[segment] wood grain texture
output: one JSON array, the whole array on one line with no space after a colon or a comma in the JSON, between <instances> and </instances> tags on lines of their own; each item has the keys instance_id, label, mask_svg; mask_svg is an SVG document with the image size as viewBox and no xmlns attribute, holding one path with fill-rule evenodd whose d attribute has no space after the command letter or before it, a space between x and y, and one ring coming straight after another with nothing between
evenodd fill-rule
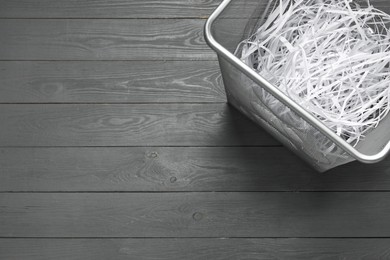
<instances>
[{"instance_id":1,"label":"wood grain texture","mask_svg":"<svg viewBox=\"0 0 390 260\"><path fill-rule=\"evenodd\" d=\"M111 62L109 61L99 62L90 61L86 62L65 62L41 62L37 61L7 62L2 61L0 65L0 103L38 103L63 102L80 103L97 102L114 103L119 102L133 103L152 102L156 103L163 102L225 102L225 95L219 70L218 63L214 61L124 61Z\"/></svg>"},{"instance_id":2,"label":"wood grain texture","mask_svg":"<svg viewBox=\"0 0 390 260\"><path fill-rule=\"evenodd\" d=\"M166 0L162 1L148 0L112 0L108 1L104 0L70 0L66 1L56 0L0 0L0 18L207 18L223 0ZM239 9L246 8L253 11L259 3L266 5L266 1L248 0L244 2L239 2ZM371 0L370 2L376 7L380 8L385 11L389 11L389 5L387 0Z\"/></svg>"},{"instance_id":3,"label":"wood grain texture","mask_svg":"<svg viewBox=\"0 0 390 260\"><path fill-rule=\"evenodd\" d=\"M4 192L51 191L69 192L80 191L191 191L361 191L390 190L390 159L374 165L364 165L357 162L342 166L324 174L317 173L283 147L268 147L264 148L250 147L156 147L107 148L101 147L79 148L0 148L0 191Z\"/></svg>"},{"instance_id":4,"label":"wood grain texture","mask_svg":"<svg viewBox=\"0 0 390 260\"><path fill-rule=\"evenodd\" d=\"M218 104L147 104L127 105L119 104L113 105L75 104L18 105L10 104L0 105L0 120L2 124L0 130L0 146L235 146L276 145L280 144L259 127L241 114L224 103Z\"/></svg>"},{"instance_id":5,"label":"wood grain texture","mask_svg":"<svg viewBox=\"0 0 390 260\"><path fill-rule=\"evenodd\" d=\"M61 260L105 260L109 259L116 260L140 259L151 260L159 259L164 260L182 259L193 260L211 259L216 260L230 259L243 260L253 259L260 260L267 260L271 259L286 260L338 259L349 260L374 259L390 259L390 239L234 239L204 239L188 238L186 239L54 239L41 239L37 240L29 239L0 239L0 255L1 259L34 260L50 260L54 259Z\"/></svg>"},{"instance_id":6,"label":"wood grain texture","mask_svg":"<svg viewBox=\"0 0 390 260\"><path fill-rule=\"evenodd\" d=\"M354 163L336 168L325 174L317 174L261 129L226 104L215 54L205 43L203 32L205 20L222 0L68 0L0 0L0 218L0 259L70 259L289 259L390 259L390 253L390 158L373 166ZM389 10L388 0L372 0L376 6ZM235 2L236 7L256 12L252 5Z\"/></svg>"},{"instance_id":7,"label":"wood grain texture","mask_svg":"<svg viewBox=\"0 0 390 260\"><path fill-rule=\"evenodd\" d=\"M221 0L166 0L162 1L146 0L112 0L108 1L104 0L70 0L66 1L56 0L20 0L16 1L10 0L0 0L0 17L13 18L180 18L186 18L193 17L204 18L211 14L214 9L220 4Z\"/></svg>"},{"instance_id":8,"label":"wood grain texture","mask_svg":"<svg viewBox=\"0 0 390 260\"><path fill-rule=\"evenodd\" d=\"M216 55L206 44L203 35L203 26L206 20L182 19L95 19L90 20L64 19L5 19L0 22L0 60L216 60Z\"/></svg>"},{"instance_id":9,"label":"wood grain texture","mask_svg":"<svg viewBox=\"0 0 390 260\"><path fill-rule=\"evenodd\" d=\"M31 194L5 193L0 196L0 237L170 237L378 237L390 237L390 193L384 192L353 192L277 193L216 193L207 193L49 193L37 193Z\"/></svg>"}]
</instances>

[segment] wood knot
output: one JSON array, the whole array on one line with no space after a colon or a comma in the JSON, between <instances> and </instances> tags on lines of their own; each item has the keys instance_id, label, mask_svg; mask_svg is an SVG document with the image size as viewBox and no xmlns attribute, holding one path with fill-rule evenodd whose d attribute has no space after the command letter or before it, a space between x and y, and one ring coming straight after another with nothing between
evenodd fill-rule
<instances>
[{"instance_id":1,"label":"wood knot","mask_svg":"<svg viewBox=\"0 0 390 260\"><path fill-rule=\"evenodd\" d=\"M174 176L170 178L170 182L173 183L175 183L177 180L178 179Z\"/></svg>"},{"instance_id":2,"label":"wood knot","mask_svg":"<svg viewBox=\"0 0 390 260\"><path fill-rule=\"evenodd\" d=\"M199 212L195 212L192 216L192 218L196 221L201 221L199 220L203 219L203 214Z\"/></svg>"},{"instance_id":3,"label":"wood knot","mask_svg":"<svg viewBox=\"0 0 390 260\"><path fill-rule=\"evenodd\" d=\"M157 158L158 157L158 153L156 152L152 152L147 155L147 156L151 158Z\"/></svg>"}]
</instances>

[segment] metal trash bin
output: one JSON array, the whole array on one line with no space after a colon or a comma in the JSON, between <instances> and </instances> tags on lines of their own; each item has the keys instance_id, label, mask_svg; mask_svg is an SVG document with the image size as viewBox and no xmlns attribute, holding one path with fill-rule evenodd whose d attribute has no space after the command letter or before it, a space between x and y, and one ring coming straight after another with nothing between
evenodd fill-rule
<instances>
[{"instance_id":1,"label":"metal trash bin","mask_svg":"<svg viewBox=\"0 0 390 260\"><path fill-rule=\"evenodd\" d=\"M277 139L319 171L323 172L340 165L356 160L365 163L374 163L383 160L390 151L390 115L381 121L379 125L365 136L356 146L352 146L325 125L318 119L295 102L239 59L233 54L239 43L250 36L254 30L258 28L265 17L277 0L224 0L208 19L205 25L205 38L210 47L217 53L228 102L233 106L265 129ZM274 99L272 103L279 102L279 106L275 107L264 98L265 94ZM287 106L289 113L280 114L280 106ZM375 6L383 11L390 8L390 2L387 7ZM285 117L290 117L290 123L286 123ZM296 122L291 125L291 121Z\"/></svg>"}]
</instances>

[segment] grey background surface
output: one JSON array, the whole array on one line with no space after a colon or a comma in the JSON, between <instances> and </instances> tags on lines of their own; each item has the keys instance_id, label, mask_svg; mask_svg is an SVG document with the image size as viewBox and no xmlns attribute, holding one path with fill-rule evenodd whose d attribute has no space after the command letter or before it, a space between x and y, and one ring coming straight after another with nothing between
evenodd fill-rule
<instances>
[{"instance_id":1,"label":"grey background surface","mask_svg":"<svg viewBox=\"0 0 390 260\"><path fill-rule=\"evenodd\" d=\"M227 105L215 54L206 45L203 36L203 25L207 17L220 2L211 0L81 0L0 0L0 259L343 259L390 259L390 158L376 165L365 165L355 162L322 174L317 173L250 121ZM390 5L383 0L377 4Z\"/></svg>"}]
</instances>

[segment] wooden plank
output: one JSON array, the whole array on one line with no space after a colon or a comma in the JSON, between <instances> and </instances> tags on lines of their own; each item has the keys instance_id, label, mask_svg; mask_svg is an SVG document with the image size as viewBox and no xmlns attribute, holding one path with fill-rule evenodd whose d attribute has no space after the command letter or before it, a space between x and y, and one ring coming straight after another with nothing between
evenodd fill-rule
<instances>
[{"instance_id":1,"label":"wooden plank","mask_svg":"<svg viewBox=\"0 0 390 260\"><path fill-rule=\"evenodd\" d=\"M108 1L102 0L69 0L65 1L57 0L0 0L0 18L207 18L223 0L166 0L162 1L146 0L112 0ZM247 8L247 10L255 10L257 5L266 5L267 1L246 0L244 4L241 0L237 5L233 2L234 7L240 9L236 13L242 13L242 8ZM389 11L389 5L387 0L371 0L370 2L376 7L380 8L385 11Z\"/></svg>"},{"instance_id":2,"label":"wooden plank","mask_svg":"<svg viewBox=\"0 0 390 260\"><path fill-rule=\"evenodd\" d=\"M159 259L163 260L182 259L213 259L217 260L222 259L268 259L292 260L333 259L353 260L360 259L388 259L390 255L390 239L239 239L235 238L227 239L205 239L190 238L186 239L0 239L0 258L5 259L52 260L50 259L64 260L93 259L98 260L115 259L119 260L136 259Z\"/></svg>"},{"instance_id":3,"label":"wooden plank","mask_svg":"<svg viewBox=\"0 0 390 260\"><path fill-rule=\"evenodd\" d=\"M207 18L213 11L223 0L166 0L162 1L146 0L112 0L108 1L104 0L69 0L65 1L57 0L0 0L0 18ZM254 10L258 4L262 5L266 5L267 1L246 0L244 4L241 0L237 5L239 9L238 14L245 8L248 10ZM376 7L389 12L389 5L387 0L371 0L370 2ZM231 5L235 5L234 1Z\"/></svg>"},{"instance_id":4,"label":"wooden plank","mask_svg":"<svg viewBox=\"0 0 390 260\"><path fill-rule=\"evenodd\" d=\"M317 173L283 147L269 147L265 148L249 147L145 147L117 148L92 147L88 148L0 148L0 192L57 191L63 192L86 191L342 191L361 191L390 190L390 159L374 165L365 165L355 162L335 169L328 173L323 174Z\"/></svg>"},{"instance_id":5,"label":"wooden plank","mask_svg":"<svg viewBox=\"0 0 390 260\"><path fill-rule=\"evenodd\" d=\"M26 104L22 105L6 104L0 105L0 146L240 146L275 145L279 144L259 127L244 116L224 103L216 104L140 104L128 105L118 104L114 105L76 104Z\"/></svg>"},{"instance_id":6,"label":"wooden plank","mask_svg":"<svg viewBox=\"0 0 390 260\"><path fill-rule=\"evenodd\" d=\"M5 19L0 22L0 60L169 60L216 60L216 55L206 44L203 35L203 26L206 20L182 19L84 19L79 20L49 19Z\"/></svg>"},{"instance_id":7,"label":"wooden plank","mask_svg":"<svg viewBox=\"0 0 390 260\"><path fill-rule=\"evenodd\" d=\"M32 193L6 193L0 195L0 237L137 237L283 237L390 237L390 194L386 192L343 192L267 193L217 193L213 192L203 193L194 193L189 193Z\"/></svg>"},{"instance_id":8,"label":"wooden plank","mask_svg":"<svg viewBox=\"0 0 390 260\"><path fill-rule=\"evenodd\" d=\"M112 0L108 1L104 0L70 0L66 1L56 0L20 0L16 1L10 0L0 0L0 17L13 18L189 18L193 17L204 18L211 14L216 7L220 4L221 0L166 0L162 1L146 0Z\"/></svg>"},{"instance_id":9,"label":"wooden plank","mask_svg":"<svg viewBox=\"0 0 390 260\"><path fill-rule=\"evenodd\" d=\"M100 102L111 103L122 102L131 103L154 102L222 102L226 101L218 65L216 61L131 61L77 62L71 61L65 62L51 61L53 62L28 61L4 62L0 63L0 103L35 103L66 102L77 103Z\"/></svg>"},{"instance_id":10,"label":"wooden plank","mask_svg":"<svg viewBox=\"0 0 390 260\"><path fill-rule=\"evenodd\" d=\"M31 0L12 1L10 0L0 0L0 17L15 18L82 18L155 18L170 18L207 17L219 4L221 0L214 1L210 0L203 1L199 0L166 0L162 1L144 0L134 0L130 1L122 0L113 0L109 1L101 0L95 1L87 0L79 1L41 0L37 1Z\"/></svg>"}]
</instances>

